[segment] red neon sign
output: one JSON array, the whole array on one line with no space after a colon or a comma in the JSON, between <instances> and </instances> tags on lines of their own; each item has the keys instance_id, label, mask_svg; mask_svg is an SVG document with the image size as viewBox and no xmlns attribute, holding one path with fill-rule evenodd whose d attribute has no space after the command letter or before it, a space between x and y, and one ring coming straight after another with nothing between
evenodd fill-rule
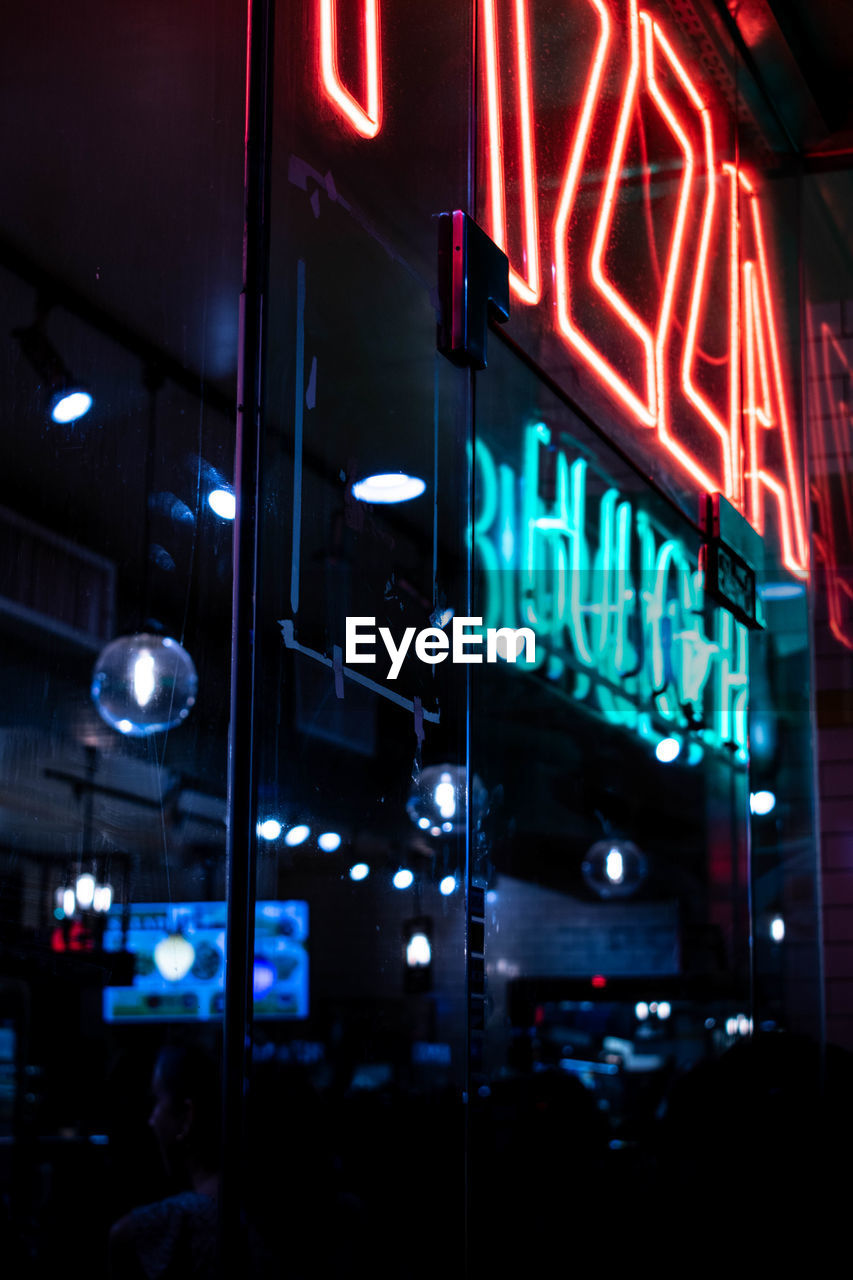
<instances>
[{"instance_id":1,"label":"red neon sign","mask_svg":"<svg viewBox=\"0 0 853 1280\"><path fill-rule=\"evenodd\" d=\"M346 122L364 138L376 138L382 125L381 65L379 27L379 0L364 0L363 28L364 32L365 104L360 103L341 81L338 64L337 0L319 0L320 64L321 84L326 95Z\"/></svg>"},{"instance_id":2,"label":"red neon sign","mask_svg":"<svg viewBox=\"0 0 853 1280\"><path fill-rule=\"evenodd\" d=\"M526 305L553 304L556 334L637 425L651 429L676 465L703 491L722 491L763 534L769 520L777 529L785 565L797 575L807 574L808 556L801 477L789 411L759 195L753 182L739 167L718 160L710 103L659 20L631 0L574 0L578 16L589 15L593 28L589 65L561 176L550 235L553 296L547 297L540 255L540 203L550 183L537 162L534 75L528 0L478 0L486 220L490 235L509 256L512 293ZM618 281L613 253L623 190L632 178L627 160L632 136L644 138L645 121L652 127L660 145L673 151L669 167L677 174L669 226L652 228L631 261L634 274L658 282L639 304L636 281ZM345 123L366 139L376 137L382 126L379 0L363 0L363 103L341 81L338 66L337 0L319 0L321 85ZM713 318L713 290L722 295L727 338L720 354L703 351L699 336ZM666 239L662 267L658 267L656 236ZM646 253L655 272L644 273ZM508 175L510 149L517 160Z\"/></svg>"},{"instance_id":3,"label":"red neon sign","mask_svg":"<svg viewBox=\"0 0 853 1280\"><path fill-rule=\"evenodd\" d=\"M816 467L813 488L816 509L815 552L825 571L827 609L830 631L844 647L853 651L853 569L850 564L850 555L853 548L853 500L849 479L853 472L853 414L844 393L849 387L853 372L843 349L829 324L821 322L817 338L810 330L811 374L815 397L811 417L815 454L835 457L842 503L834 502L826 460L822 459ZM843 559L839 552L839 543L844 545ZM841 389L842 395L834 394L834 389ZM819 351L819 367L815 357Z\"/></svg>"},{"instance_id":4,"label":"red neon sign","mask_svg":"<svg viewBox=\"0 0 853 1280\"><path fill-rule=\"evenodd\" d=\"M521 161L522 197L523 268L520 273L510 261L510 286L515 295L526 304L535 304L540 300L542 291L540 259L536 170L532 128L533 114L527 0L513 0L514 14L515 75L517 82L516 101ZM497 22L496 0L481 0L486 94L486 108L488 139L488 190L489 234L502 250L507 251L506 194L503 117Z\"/></svg>"}]
</instances>

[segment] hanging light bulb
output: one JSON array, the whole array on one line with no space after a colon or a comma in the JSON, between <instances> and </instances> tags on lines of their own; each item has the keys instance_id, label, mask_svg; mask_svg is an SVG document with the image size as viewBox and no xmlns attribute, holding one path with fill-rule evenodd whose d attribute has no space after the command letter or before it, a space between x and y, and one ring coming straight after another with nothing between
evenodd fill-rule
<instances>
[{"instance_id":1,"label":"hanging light bulb","mask_svg":"<svg viewBox=\"0 0 853 1280\"><path fill-rule=\"evenodd\" d=\"M583 877L589 887L601 898L627 897L635 893L646 878L648 867L646 858L635 843L620 838L597 841L588 851L581 866Z\"/></svg>"},{"instance_id":2,"label":"hanging light bulb","mask_svg":"<svg viewBox=\"0 0 853 1280\"><path fill-rule=\"evenodd\" d=\"M407 804L407 811L414 824L434 837L451 834L464 829L467 821L469 793L468 772L463 766L447 765L429 766L421 772L413 785ZM470 787L474 824L478 825L485 811L487 792L478 777L472 776Z\"/></svg>"},{"instance_id":3,"label":"hanging light bulb","mask_svg":"<svg viewBox=\"0 0 853 1280\"><path fill-rule=\"evenodd\" d=\"M128 736L142 737L176 727L187 717L195 701L198 683L195 667L187 651L173 638L141 633L118 638L108 644L99 657L94 669L91 692L97 710L109 726Z\"/></svg>"},{"instance_id":4,"label":"hanging light bulb","mask_svg":"<svg viewBox=\"0 0 853 1280\"><path fill-rule=\"evenodd\" d=\"M167 935L156 944L153 953L154 962L160 975L168 981L179 981L187 975L195 959L195 949L179 930Z\"/></svg>"}]
</instances>

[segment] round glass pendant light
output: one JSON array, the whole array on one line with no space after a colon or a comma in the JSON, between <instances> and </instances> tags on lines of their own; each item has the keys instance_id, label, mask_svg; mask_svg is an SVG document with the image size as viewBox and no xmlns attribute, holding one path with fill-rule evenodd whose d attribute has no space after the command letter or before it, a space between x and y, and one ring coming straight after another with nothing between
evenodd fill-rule
<instances>
[{"instance_id":1,"label":"round glass pendant light","mask_svg":"<svg viewBox=\"0 0 853 1280\"><path fill-rule=\"evenodd\" d=\"M612 898L629 897L639 888L647 874L647 860L636 844L627 840L610 838L596 842L588 851L581 868L584 879L600 898Z\"/></svg>"},{"instance_id":2,"label":"round glass pendant light","mask_svg":"<svg viewBox=\"0 0 853 1280\"><path fill-rule=\"evenodd\" d=\"M127 736L142 737L176 727L185 720L195 702L198 684L197 674L192 660L186 650L172 638L141 633L118 638L106 646L96 662L91 687L92 698L99 713L108 725Z\"/></svg>"},{"instance_id":3,"label":"round glass pendant light","mask_svg":"<svg viewBox=\"0 0 853 1280\"><path fill-rule=\"evenodd\" d=\"M422 830L433 836L448 835L463 829L466 825L469 799L467 771L464 767L448 764L429 767L422 770L410 793L407 809L410 819ZM471 785L472 815L476 827L485 809L486 791L478 777L472 776Z\"/></svg>"}]
</instances>

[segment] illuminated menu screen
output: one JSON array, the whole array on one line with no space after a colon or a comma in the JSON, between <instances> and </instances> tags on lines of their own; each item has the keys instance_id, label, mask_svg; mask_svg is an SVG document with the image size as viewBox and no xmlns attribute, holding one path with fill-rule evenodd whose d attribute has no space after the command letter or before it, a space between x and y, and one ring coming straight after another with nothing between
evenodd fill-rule
<instances>
[{"instance_id":1,"label":"illuminated menu screen","mask_svg":"<svg viewBox=\"0 0 853 1280\"><path fill-rule=\"evenodd\" d=\"M132 904L123 922L121 906L111 909L104 936L104 949L108 952L128 951L133 955L135 971L131 986L105 987L103 1007L106 1022L189 1021L216 1019L223 1015L226 924L227 911L225 902ZM303 1018L308 1016L308 904L302 901L263 901L256 904L253 982L255 1018Z\"/></svg>"}]
</instances>

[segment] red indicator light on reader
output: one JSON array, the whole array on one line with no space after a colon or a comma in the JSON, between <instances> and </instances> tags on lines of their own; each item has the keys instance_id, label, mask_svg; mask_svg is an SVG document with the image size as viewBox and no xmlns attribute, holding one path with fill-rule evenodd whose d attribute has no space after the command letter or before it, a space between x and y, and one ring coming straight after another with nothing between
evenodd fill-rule
<instances>
[{"instance_id":1,"label":"red indicator light on reader","mask_svg":"<svg viewBox=\"0 0 853 1280\"><path fill-rule=\"evenodd\" d=\"M591 979L591 984L594 989L604 989L607 985L607 978L602 975L594 975Z\"/></svg>"}]
</instances>

